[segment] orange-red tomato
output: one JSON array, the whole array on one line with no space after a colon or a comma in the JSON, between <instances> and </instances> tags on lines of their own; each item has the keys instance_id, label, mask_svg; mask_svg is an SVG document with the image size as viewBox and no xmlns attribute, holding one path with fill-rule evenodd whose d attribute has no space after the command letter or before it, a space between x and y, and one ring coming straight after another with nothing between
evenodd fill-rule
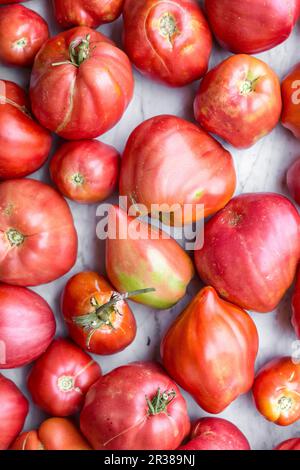
<instances>
[{"instance_id":1,"label":"orange-red tomato","mask_svg":"<svg viewBox=\"0 0 300 470\"><path fill-rule=\"evenodd\" d=\"M69 28L73 26L87 26L92 28L96 28L102 24L111 22L118 18L121 13L124 1L125 0L53 0L53 3L56 20L58 21L59 25L65 28Z\"/></svg>"},{"instance_id":2,"label":"orange-red tomato","mask_svg":"<svg viewBox=\"0 0 300 470\"><path fill-rule=\"evenodd\" d=\"M283 126L290 130L296 138L300 139L300 111L299 113L300 105L300 63L298 63L282 82L281 90L282 88L283 109L281 119Z\"/></svg>"}]
</instances>

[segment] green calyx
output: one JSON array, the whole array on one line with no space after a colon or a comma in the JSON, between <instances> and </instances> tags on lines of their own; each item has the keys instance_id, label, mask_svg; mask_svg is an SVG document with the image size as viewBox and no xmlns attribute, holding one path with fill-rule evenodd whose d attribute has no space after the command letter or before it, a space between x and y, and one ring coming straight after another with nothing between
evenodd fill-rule
<instances>
[{"instance_id":1,"label":"green calyx","mask_svg":"<svg viewBox=\"0 0 300 470\"><path fill-rule=\"evenodd\" d=\"M71 64L78 67L89 57L90 51L90 35L88 35L84 38L79 38L72 41L69 47L69 54L70 60L54 63L53 62L52 66L58 66L67 64Z\"/></svg>"},{"instance_id":2,"label":"green calyx","mask_svg":"<svg viewBox=\"0 0 300 470\"><path fill-rule=\"evenodd\" d=\"M21 246L25 239L25 236L21 233L15 229L10 229L6 231L6 236L11 246Z\"/></svg>"},{"instance_id":3,"label":"green calyx","mask_svg":"<svg viewBox=\"0 0 300 470\"><path fill-rule=\"evenodd\" d=\"M157 392L151 401L146 395L146 402L148 406L148 415L152 416L157 415L161 413L166 413L167 409L167 407L176 397L176 392L173 390L164 391L162 394L160 388L158 388Z\"/></svg>"},{"instance_id":4,"label":"green calyx","mask_svg":"<svg viewBox=\"0 0 300 470\"><path fill-rule=\"evenodd\" d=\"M73 183L77 186L82 186L80 185L84 184L85 180L84 176L82 174L78 173L75 173L77 174L72 175L71 179L72 183Z\"/></svg>"},{"instance_id":5,"label":"green calyx","mask_svg":"<svg viewBox=\"0 0 300 470\"><path fill-rule=\"evenodd\" d=\"M177 31L177 24L175 19L174 16L167 12L167 13L163 14L161 18L160 17L159 28L160 34L164 37L169 39L170 42L172 38Z\"/></svg>"},{"instance_id":6,"label":"green calyx","mask_svg":"<svg viewBox=\"0 0 300 470\"><path fill-rule=\"evenodd\" d=\"M243 95L248 95L255 91L256 84L259 78L260 77L253 79L248 78L242 82L242 83L240 87L240 94Z\"/></svg>"}]
</instances>

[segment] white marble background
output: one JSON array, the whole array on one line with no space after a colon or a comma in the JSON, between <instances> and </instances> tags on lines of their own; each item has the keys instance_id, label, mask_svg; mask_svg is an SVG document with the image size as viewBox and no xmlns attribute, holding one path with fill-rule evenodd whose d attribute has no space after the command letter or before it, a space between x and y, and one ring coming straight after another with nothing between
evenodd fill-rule
<instances>
[{"instance_id":1,"label":"white marble background","mask_svg":"<svg viewBox=\"0 0 300 470\"><path fill-rule=\"evenodd\" d=\"M287 194L284 181L287 168L300 154L300 143L279 124L272 133L248 150L238 151L225 145L233 154L238 174L239 182L237 192L272 191ZM143 120L159 114L174 114L193 121L192 103L198 83L181 89L171 89L148 80L135 71L136 86L134 98L121 122L100 140L113 145L121 152L131 131ZM130 361L158 359L160 339L165 329L199 289L201 281L194 279L188 289L188 295L175 307L168 311L157 311L131 303L138 323L138 334L133 344L123 352L112 356L96 357L105 372ZM76 265L68 275L50 284L33 289L46 299L54 310L57 321L57 335L64 335L64 327L60 316L59 301L62 289L67 279L73 274L82 270L95 270L104 274L104 244L96 239L96 206L81 206L75 203L70 203L79 237L79 253ZM239 398L220 415L238 425L248 438L253 449L270 449L283 440L300 435L300 421L286 428L280 427L266 421L256 410L252 402L251 394ZM275 312L267 314L253 314L260 335L260 348L257 363L258 369L267 361L276 356L291 354L293 342L296 338L290 323L290 294L288 294ZM298 23L291 37L283 44L268 52L257 56L273 67L281 79L285 76L292 66L300 60L300 24ZM53 34L58 31L54 21L50 0L34 0L26 2L26 6L39 12L49 23ZM0 64L0 78L14 81L25 87L28 86L30 72L22 69L4 67ZM15 381L29 398L26 388L26 376L29 368L24 368L1 372ZM26 430L37 427L45 416L32 403L26 423ZM112 24L99 28L121 45L122 21L120 20ZM198 418L206 415L190 396L186 395L191 418ZM215 44L210 66L211 67L230 55ZM32 176L49 183L48 165L45 165L42 169ZM149 336L151 343L147 346Z\"/></svg>"}]
</instances>

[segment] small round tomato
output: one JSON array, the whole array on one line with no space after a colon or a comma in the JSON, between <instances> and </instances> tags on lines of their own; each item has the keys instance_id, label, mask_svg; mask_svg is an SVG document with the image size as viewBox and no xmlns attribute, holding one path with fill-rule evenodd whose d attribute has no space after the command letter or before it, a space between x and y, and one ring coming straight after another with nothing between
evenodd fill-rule
<instances>
[{"instance_id":1,"label":"small round tomato","mask_svg":"<svg viewBox=\"0 0 300 470\"><path fill-rule=\"evenodd\" d=\"M73 276L67 283L64 290L62 298L62 312L68 328L69 334L74 341L82 348L87 350L92 353L104 355L116 353L124 349L133 342L136 334L136 324L135 319L128 304L122 300L108 306L105 305L111 301L113 297L116 293L111 285L101 276L94 272L82 272Z\"/></svg>"},{"instance_id":2,"label":"small round tomato","mask_svg":"<svg viewBox=\"0 0 300 470\"><path fill-rule=\"evenodd\" d=\"M299 87L300 79L300 63L298 63L282 82L281 91L282 89L283 110L282 114L281 119L282 124L293 133L296 138L300 139L300 85Z\"/></svg>"},{"instance_id":3,"label":"small round tomato","mask_svg":"<svg viewBox=\"0 0 300 470\"><path fill-rule=\"evenodd\" d=\"M31 370L28 377L28 388L35 404L52 416L68 416L77 412L81 407L83 403L85 394L93 383L101 376L101 370L98 364L87 354L75 345L69 341L64 339L58 339L53 341L45 353L36 361Z\"/></svg>"},{"instance_id":4,"label":"small round tomato","mask_svg":"<svg viewBox=\"0 0 300 470\"><path fill-rule=\"evenodd\" d=\"M205 76L200 85L194 104L195 118L205 130L219 136L236 148L248 148L270 132L279 122L282 106L280 83L276 74L267 64L254 57L240 54L228 58L213 69Z\"/></svg>"},{"instance_id":5,"label":"small round tomato","mask_svg":"<svg viewBox=\"0 0 300 470\"><path fill-rule=\"evenodd\" d=\"M287 173L287 184L289 191L290 195L291 195L298 205L300 205L300 158L298 158L289 169Z\"/></svg>"},{"instance_id":6,"label":"small round tomato","mask_svg":"<svg viewBox=\"0 0 300 470\"><path fill-rule=\"evenodd\" d=\"M283 357L272 361L266 364L258 373L255 379L253 389L253 395L256 406L259 412L268 420L282 426L286 426L292 424L300 419L300 364L294 363L290 357Z\"/></svg>"},{"instance_id":7,"label":"small round tomato","mask_svg":"<svg viewBox=\"0 0 300 470\"><path fill-rule=\"evenodd\" d=\"M96 140L84 140L64 143L58 150L51 161L50 168L50 174L53 181L63 195L79 203L93 203L100 202L112 194L117 185L119 170L119 154L115 148L105 144Z\"/></svg>"},{"instance_id":8,"label":"small round tomato","mask_svg":"<svg viewBox=\"0 0 300 470\"><path fill-rule=\"evenodd\" d=\"M123 11L124 21L124 46L127 53L132 62L143 74L166 83L171 86L183 86L201 78L206 73L212 46L212 36L206 20L196 0L174 0L170 1L162 0L126 0Z\"/></svg>"},{"instance_id":9,"label":"small round tomato","mask_svg":"<svg viewBox=\"0 0 300 470\"><path fill-rule=\"evenodd\" d=\"M293 439L289 439L279 444L274 450L286 450L293 451L300 450L300 438L291 438Z\"/></svg>"},{"instance_id":10,"label":"small round tomato","mask_svg":"<svg viewBox=\"0 0 300 470\"><path fill-rule=\"evenodd\" d=\"M111 22L115 20L120 16L123 6L124 0L53 0L54 11L56 19L60 26L67 28L74 26L87 26L92 28L96 28L102 24Z\"/></svg>"},{"instance_id":11,"label":"small round tomato","mask_svg":"<svg viewBox=\"0 0 300 470\"><path fill-rule=\"evenodd\" d=\"M48 26L44 19L37 13L21 5L9 5L0 9L0 60L12 65L27 66L32 66L36 54L49 37L49 33Z\"/></svg>"}]
</instances>

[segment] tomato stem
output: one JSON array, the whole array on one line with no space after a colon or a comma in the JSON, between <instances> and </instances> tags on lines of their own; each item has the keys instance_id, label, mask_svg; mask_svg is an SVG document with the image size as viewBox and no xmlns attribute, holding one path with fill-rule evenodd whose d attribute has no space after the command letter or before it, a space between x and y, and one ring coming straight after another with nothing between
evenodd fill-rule
<instances>
[{"instance_id":1,"label":"tomato stem","mask_svg":"<svg viewBox=\"0 0 300 470\"><path fill-rule=\"evenodd\" d=\"M7 238L11 246L19 246L24 242L25 238L25 236L21 233L15 229L8 229L6 233Z\"/></svg>"},{"instance_id":2,"label":"tomato stem","mask_svg":"<svg viewBox=\"0 0 300 470\"><path fill-rule=\"evenodd\" d=\"M146 402L148 406L148 414L151 415L156 415L161 413L165 413L168 405L174 400L176 396L176 392L174 390L166 391L162 393L161 392L160 388L158 388L156 393L154 397L150 400L146 395Z\"/></svg>"},{"instance_id":3,"label":"tomato stem","mask_svg":"<svg viewBox=\"0 0 300 470\"><path fill-rule=\"evenodd\" d=\"M89 57L90 49L90 36L89 34L84 38L78 38L71 42L69 48L69 52L70 60L53 63L52 66L58 66L62 65L71 64L78 67Z\"/></svg>"}]
</instances>

